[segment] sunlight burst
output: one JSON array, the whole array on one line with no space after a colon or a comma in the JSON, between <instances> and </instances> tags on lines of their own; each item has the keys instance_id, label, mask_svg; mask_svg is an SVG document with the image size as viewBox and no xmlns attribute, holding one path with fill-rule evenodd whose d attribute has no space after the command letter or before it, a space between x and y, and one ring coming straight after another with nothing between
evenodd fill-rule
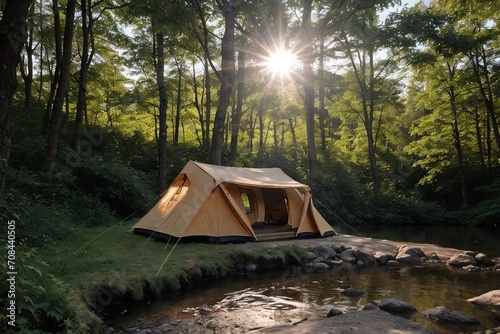
<instances>
[{"instance_id":1,"label":"sunlight burst","mask_svg":"<svg viewBox=\"0 0 500 334\"><path fill-rule=\"evenodd\" d=\"M266 69L274 76L279 76L282 78L286 76L288 77L291 76L292 72L296 70L296 66L299 65L299 61L296 55L289 51L282 49L277 49L268 56L263 64Z\"/></svg>"}]
</instances>

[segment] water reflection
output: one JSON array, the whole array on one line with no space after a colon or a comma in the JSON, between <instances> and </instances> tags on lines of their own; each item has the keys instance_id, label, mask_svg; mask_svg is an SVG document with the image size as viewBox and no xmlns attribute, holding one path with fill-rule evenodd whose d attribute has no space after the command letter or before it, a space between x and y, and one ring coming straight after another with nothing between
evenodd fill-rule
<instances>
[{"instance_id":1,"label":"water reflection","mask_svg":"<svg viewBox=\"0 0 500 334\"><path fill-rule=\"evenodd\" d=\"M222 282L207 282L202 286L180 294L176 298L166 297L136 305L124 315L120 314L123 310L117 309L106 318L115 329L134 327L149 328L158 326L170 319L180 320L213 312L238 312L242 310L251 315L251 320L261 324L272 325L269 318L276 322L289 323L305 317L324 317L332 306L348 311L357 309L368 303L376 304L381 300L387 298L398 298L415 306L419 311L408 318L439 333L454 333L466 331L500 327L500 317L489 310L470 304L467 299L491 290L499 289L500 273L489 271L471 273L447 268L444 264L428 265L418 267L406 267L397 271L377 266L366 267L342 266L334 270L321 273L284 274L280 272L276 273L256 274L243 277L232 277ZM474 327L464 327L444 326L433 323L423 316L421 312L435 306L444 306L477 318L482 324ZM360 297L349 297L343 294L343 290L351 286L366 293ZM130 307L122 304L122 308Z\"/></svg>"},{"instance_id":2,"label":"water reflection","mask_svg":"<svg viewBox=\"0 0 500 334\"><path fill-rule=\"evenodd\" d=\"M434 244L446 247L450 247L460 249L474 250L486 253L491 256L500 257L500 243L498 242L500 235L500 227L486 226L480 226L476 227L463 225L455 225L451 226L445 225L380 225L370 225L354 226L354 228L366 237L399 241ZM358 235L352 229L345 225L334 226L337 233Z\"/></svg>"}]
</instances>

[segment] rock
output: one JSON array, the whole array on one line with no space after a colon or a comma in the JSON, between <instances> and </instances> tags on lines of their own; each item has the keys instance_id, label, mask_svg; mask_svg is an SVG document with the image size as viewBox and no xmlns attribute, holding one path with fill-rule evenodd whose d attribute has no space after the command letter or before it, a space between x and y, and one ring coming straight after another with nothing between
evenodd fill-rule
<instances>
[{"instance_id":1,"label":"rock","mask_svg":"<svg viewBox=\"0 0 500 334\"><path fill-rule=\"evenodd\" d=\"M469 265L462 267L462 269L470 272L480 271L481 269L480 267L472 265Z\"/></svg>"},{"instance_id":2,"label":"rock","mask_svg":"<svg viewBox=\"0 0 500 334\"><path fill-rule=\"evenodd\" d=\"M411 255L406 253L398 253L397 257L396 255L396 260L404 264L419 264L423 262L423 261L420 257Z\"/></svg>"},{"instance_id":3,"label":"rock","mask_svg":"<svg viewBox=\"0 0 500 334\"><path fill-rule=\"evenodd\" d=\"M331 268L335 266L342 265L343 263L343 261L341 260L333 259L331 260L324 260L320 262L327 264L330 268Z\"/></svg>"},{"instance_id":4,"label":"rock","mask_svg":"<svg viewBox=\"0 0 500 334\"><path fill-rule=\"evenodd\" d=\"M332 244L331 247L336 253L341 253L342 251L342 247L334 244Z\"/></svg>"},{"instance_id":5,"label":"rock","mask_svg":"<svg viewBox=\"0 0 500 334\"><path fill-rule=\"evenodd\" d=\"M331 317L336 316L343 314L343 311L337 308L333 307L334 308L331 308L327 316L327 317Z\"/></svg>"},{"instance_id":6,"label":"rock","mask_svg":"<svg viewBox=\"0 0 500 334\"><path fill-rule=\"evenodd\" d=\"M467 301L478 305L489 306L500 307L500 290L493 290L479 296L468 299Z\"/></svg>"},{"instance_id":7,"label":"rock","mask_svg":"<svg viewBox=\"0 0 500 334\"><path fill-rule=\"evenodd\" d=\"M308 261L312 261L317 258L317 255L315 253L311 252L307 252L307 257Z\"/></svg>"},{"instance_id":8,"label":"rock","mask_svg":"<svg viewBox=\"0 0 500 334\"><path fill-rule=\"evenodd\" d=\"M400 268L404 266L405 265L401 263L398 261L394 260L390 260L386 263L386 267L389 268Z\"/></svg>"},{"instance_id":9,"label":"rock","mask_svg":"<svg viewBox=\"0 0 500 334\"><path fill-rule=\"evenodd\" d=\"M477 266L477 262L476 258L470 255L464 254L458 254L450 258L447 262L447 264L456 267L464 267L470 265L472 265Z\"/></svg>"},{"instance_id":10,"label":"rock","mask_svg":"<svg viewBox=\"0 0 500 334\"><path fill-rule=\"evenodd\" d=\"M434 253L434 254L431 255L429 259L429 262L436 263L441 263L441 260L438 255Z\"/></svg>"},{"instance_id":11,"label":"rock","mask_svg":"<svg viewBox=\"0 0 500 334\"><path fill-rule=\"evenodd\" d=\"M374 256L375 260L382 265L384 265L390 260L395 260L395 257L392 255L390 255L380 251L376 251L373 256Z\"/></svg>"},{"instance_id":12,"label":"rock","mask_svg":"<svg viewBox=\"0 0 500 334\"><path fill-rule=\"evenodd\" d=\"M369 303L365 305L360 309L363 310L374 310L378 308L374 305L375 304L370 303Z\"/></svg>"},{"instance_id":13,"label":"rock","mask_svg":"<svg viewBox=\"0 0 500 334\"><path fill-rule=\"evenodd\" d=\"M352 297L359 297L365 294L364 292L354 288L346 288L342 293L347 296Z\"/></svg>"},{"instance_id":14,"label":"rock","mask_svg":"<svg viewBox=\"0 0 500 334\"><path fill-rule=\"evenodd\" d=\"M474 318L457 311L451 310L443 306L433 308L429 309L423 312L423 314L432 320L440 322L456 323L467 324L479 324L480 322Z\"/></svg>"},{"instance_id":15,"label":"rock","mask_svg":"<svg viewBox=\"0 0 500 334\"><path fill-rule=\"evenodd\" d=\"M374 256L373 255L358 249L357 251L356 249L355 255L357 259L362 261L364 265L365 264L368 265L372 265L376 263L377 262Z\"/></svg>"},{"instance_id":16,"label":"rock","mask_svg":"<svg viewBox=\"0 0 500 334\"><path fill-rule=\"evenodd\" d=\"M313 249L313 253L320 257L324 259L334 258L336 254L336 253L329 245L325 244L322 244L317 246Z\"/></svg>"},{"instance_id":17,"label":"rock","mask_svg":"<svg viewBox=\"0 0 500 334\"><path fill-rule=\"evenodd\" d=\"M410 304L400 300L391 298L392 299L385 299L379 302L377 307L385 311L401 313L412 313L416 312L416 308Z\"/></svg>"},{"instance_id":18,"label":"rock","mask_svg":"<svg viewBox=\"0 0 500 334\"><path fill-rule=\"evenodd\" d=\"M330 269L330 266L328 264L321 262L316 262L313 267L314 271L325 271Z\"/></svg>"},{"instance_id":19,"label":"rock","mask_svg":"<svg viewBox=\"0 0 500 334\"><path fill-rule=\"evenodd\" d=\"M341 245L341 252L344 252L342 251L353 249L351 246Z\"/></svg>"},{"instance_id":20,"label":"rock","mask_svg":"<svg viewBox=\"0 0 500 334\"><path fill-rule=\"evenodd\" d=\"M356 263L358 259L356 257L356 250L352 249L345 249L341 254L341 259L346 262L351 263Z\"/></svg>"},{"instance_id":21,"label":"rock","mask_svg":"<svg viewBox=\"0 0 500 334\"><path fill-rule=\"evenodd\" d=\"M482 253L478 253L475 257L476 260L481 264L487 266L491 266L495 265L495 262L486 255L487 254Z\"/></svg>"},{"instance_id":22,"label":"rock","mask_svg":"<svg viewBox=\"0 0 500 334\"><path fill-rule=\"evenodd\" d=\"M360 260L359 259L356 263L357 266L363 266L364 264L364 262Z\"/></svg>"},{"instance_id":23,"label":"rock","mask_svg":"<svg viewBox=\"0 0 500 334\"><path fill-rule=\"evenodd\" d=\"M405 245L402 245L398 250L398 254L405 254L416 257L421 257L419 253L418 253L416 249L410 247Z\"/></svg>"},{"instance_id":24,"label":"rock","mask_svg":"<svg viewBox=\"0 0 500 334\"><path fill-rule=\"evenodd\" d=\"M404 246L400 247L397 255L396 258L399 262L406 264L418 264L423 262L421 258L421 257L425 257L425 255L421 250L417 248L412 248L407 246Z\"/></svg>"}]
</instances>

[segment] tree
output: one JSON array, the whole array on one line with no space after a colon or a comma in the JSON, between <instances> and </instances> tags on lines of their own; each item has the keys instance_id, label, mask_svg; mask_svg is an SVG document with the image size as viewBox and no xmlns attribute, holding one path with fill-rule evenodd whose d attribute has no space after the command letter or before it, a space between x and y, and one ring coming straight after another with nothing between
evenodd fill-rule
<instances>
[{"instance_id":1,"label":"tree","mask_svg":"<svg viewBox=\"0 0 500 334\"><path fill-rule=\"evenodd\" d=\"M6 172L10 155L11 135L10 131L11 125L13 96L17 86L16 70L22 50L27 39L27 17L33 0L6 0L5 5L0 22L0 65L0 96L0 195L3 194Z\"/></svg>"},{"instance_id":2,"label":"tree","mask_svg":"<svg viewBox=\"0 0 500 334\"><path fill-rule=\"evenodd\" d=\"M222 165L222 156L224 132L224 128L228 107L229 107L235 80L235 49L234 44L235 34L236 0L222 0L220 7L224 18L225 28L221 43L221 85L219 97L219 102L215 116L214 123L211 149L210 152L210 160L213 164Z\"/></svg>"},{"instance_id":3,"label":"tree","mask_svg":"<svg viewBox=\"0 0 500 334\"><path fill-rule=\"evenodd\" d=\"M56 94L53 103L50 121L48 142L44 168L50 179L55 171L57 152L62 115L62 110L69 86L71 61L72 57L72 52L74 28L74 21L76 4L76 0L68 0L66 8L66 19L64 33L64 39L61 60L60 76Z\"/></svg>"}]
</instances>

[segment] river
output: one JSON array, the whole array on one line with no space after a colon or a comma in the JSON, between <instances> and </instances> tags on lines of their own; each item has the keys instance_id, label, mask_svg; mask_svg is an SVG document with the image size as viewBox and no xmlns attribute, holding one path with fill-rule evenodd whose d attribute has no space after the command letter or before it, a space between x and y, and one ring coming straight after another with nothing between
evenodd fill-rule
<instances>
[{"instance_id":1,"label":"river","mask_svg":"<svg viewBox=\"0 0 500 334\"><path fill-rule=\"evenodd\" d=\"M451 269L441 264L427 264L422 266L393 270L378 266L360 267L346 265L321 273L306 273L298 268L276 272L259 272L242 275L233 275L223 280L206 281L191 289L170 296L151 297L139 303L125 303L107 311L105 319L114 330L109 333L123 332L130 333L160 326L166 322L177 323L188 322L195 324L194 320L201 315L224 313L226 318L233 318L245 323L236 326L252 328L299 321L305 317L323 317L333 305L345 311L355 310L368 303L375 304L385 298L398 298L415 306L419 312L407 317L411 320L425 326L438 333L447 334L492 328L500 326L500 315L467 302L469 298L500 288L500 273L491 271L469 272L458 269ZM448 247L479 250L494 256L500 256L500 246L497 229L461 227L401 227L389 226L375 229L355 227L363 236L401 241L432 243ZM479 326L463 327L439 325L422 316L422 311L436 306L443 306L473 316L481 322ZM341 292L348 287L353 287L366 293L360 297L347 297ZM348 234L347 230L336 228L337 232Z\"/></svg>"}]
</instances>

